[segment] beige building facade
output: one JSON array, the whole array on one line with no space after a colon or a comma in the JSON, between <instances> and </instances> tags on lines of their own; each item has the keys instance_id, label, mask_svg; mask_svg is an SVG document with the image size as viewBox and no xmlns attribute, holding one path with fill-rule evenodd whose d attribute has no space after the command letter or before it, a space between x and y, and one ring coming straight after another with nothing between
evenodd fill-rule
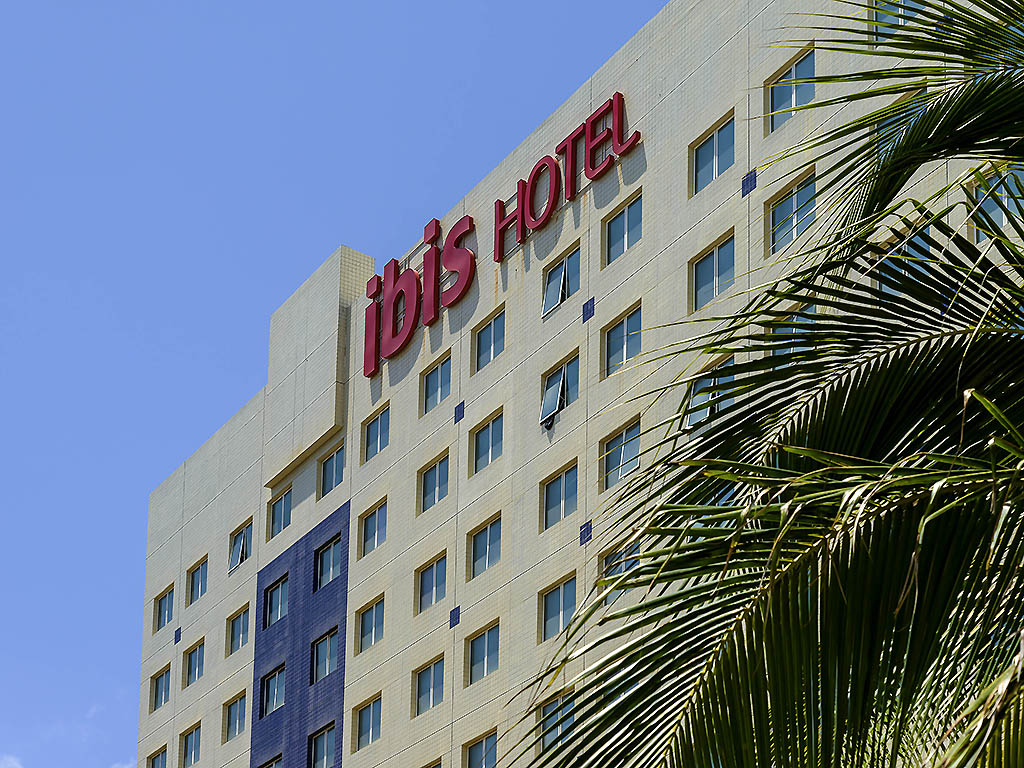
<instances>
[{"instance_id":1,"label":"beige building facade","mask_svg":"<svg viewBox=\"0 0 1024 768\"><path fill-rule=\"evenodd\" d=\"M681 372L657 362L655 350L707 327L705 320L740 307L748 290L763 282L812 209L813 177L774 182L786 167L758 176L752 170L821 126L818 112L766 117L772 106L805 103L815 94L781 80L839 68L828 52L777 46L795 13L824 10L825 0L673 0L441 220L439 244L468 215L474 227L454 244L473 251L474 274L430 326L414 318L410 340L367 377L364 344L374 259L341 246L272 316L267 384L150 495L137 761L140 768L325 768L330 765L471 768L493 764L493 737L518 738L526 699L512 697L553 656L562 626L610 562L601 510L656 437L645 432L670 419L679 402L645 395ZM578 189L569 201L562 178L548 218L517 241L514 221L503 234L504 260L494 261L495 201L517 210L517 190L547 156L563 176L571 163ZM543 218L552 165L539 169L529 218ZM421 243L399 262L428 287L427 247ZM439 303L460 278L441 269ZM588 130L594 167L609 159L602 172L587 174ZM575 147L560 154L557 146L583 126ZM615 94L621 94L622 124L615 126ZM635 131L640 140L616 153Z\"/></svg>"}]
</instances>

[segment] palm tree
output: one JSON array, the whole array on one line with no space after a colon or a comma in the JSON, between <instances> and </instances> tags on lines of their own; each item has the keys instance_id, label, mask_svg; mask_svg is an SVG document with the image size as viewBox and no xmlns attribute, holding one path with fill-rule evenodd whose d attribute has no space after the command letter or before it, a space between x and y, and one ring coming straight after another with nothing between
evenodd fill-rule
<instances>
[{"instance_id":1,"label":"palm tree","mask_svg":"<svg viewBox=\"0 0 1024 768\"><path fill-rule=\"evenodd\" d=\"M1024 185L1005 164L1024 162L1024 8L1022 0L920 0L904 3L873 27L864 24L862 3L845 2L853 15L817 17L814 46L864 57L865 70L815 78L816 83L855 85L859 90L808 107L833 109L865 102L860 115L798 150L820 167L818 230L784 278L764 287L738 316L723 319L719 329L659 352L664 364L698 355L736 356L712 381L684 375L660 397L677 396L679 411L607 514L625 554L577 613L556 661L531 689L537 707L526 716L541 724L513 755L550 743L533 765L718 768L830 766L1024 766L1024 207ZM922 201L907 194L908 185L937 161L966 160L970 169ZM570 681L572 708L542 711L556 675L586 655L590 665Z\"/></svg>"}]
</instances>

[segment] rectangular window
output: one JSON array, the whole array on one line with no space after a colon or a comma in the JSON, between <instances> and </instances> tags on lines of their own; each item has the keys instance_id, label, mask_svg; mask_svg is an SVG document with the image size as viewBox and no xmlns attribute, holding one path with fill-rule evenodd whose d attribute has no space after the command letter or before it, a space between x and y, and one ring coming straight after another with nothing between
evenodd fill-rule
<instances>
[{"instance_id":1,"label":"rectangular window","mask_svg":"<svg viewBox=\"0 0 1024 768\"><path fill-rule=\"evenodd\" d=\"M365 515L362 519L361 533L362 539L362 555L367 555L386 541L387 504L386 501L374 510Z\"/></svg>"},{"instance_id":2,"label":"rectangular window","mask_svg":"<svg viewBox=\"0 0 1024 768\"><path fill-rule=\"evenodd\" d=\"M797 82L815 77L814 51L811 51L801 57L769 86L770 96L770 127L773 132L780 127L793 116L792 108L803 106L814 100L815 86L813 82Z\"/></svg>"},{"instance_id":3,"label":"rectangular window","mask_svg":"<svg viewBox=\"0 0 1024 768\"><path fill-rule=\"evenodd\" d=\"M471 744L467 748L467 768L496 768L497 764L497 738L496 734L491 734Z\"/></svg>"},{"instance_id":4,"label":"rectangular window","mask_svg":"<svg viewBox=\"0 0 1024 768\"><path fill-rule=\"evenodd\" d=\"M277 535L290 524L291 514L291 491L290 489L271 503L270 528L270 537L272 538Z\"/></svg>"},{"instance_id":5,"label":"rectangular window","mask_svg":"<svg viewBox=\"0 0 1024 768\"><path fill-rule=\"evenodd\" d=\"M239 613L228 620L228 656L241 649L247 642L248 638L249 618L249 606Z\"/></svg>"},{"instance_id":6,"label":"rectangular window","mask_svg":"<svg viewBox=\"0 0 1024 768\"><path fill-rule=\"evenodd\" d=\"M556 264L549 268L545 275L543 305L542 315L546 315L579 290L580 286L580 249L577 247L567 256Z\"/></svg>"},{"instance_id":7,"label":"rectangular window","mask_svg":"<svg viewBox=\"0 0 1024 768\"><path fill-rule=\"evenodd\" d=\"M317 551L315 564L316 570L316 588L320 589L341 574L342 563L344 555L340 535L331 540Z\"/></svg>"},{"instance_id":8,"label":"rectangular window","mask_svg":"<svg viewBox=\"0 0 1024 768\"><path fill-rule=\"evenodd\" d=\"M579 354L549 373L545 376L542 399L541 422L545 422L577 399L579 394Z\"/></svg>"},{"instance_id":9,"label":"rectangular window","mask_svg":"<svg viewBox=\"0 0 1024 768\"><path fill-rule=\"evenodd\" d=\"M777 253L802 234L815 219L815 178L813 175L771 206L771 230L770 237L772 254Z\"/></svg>"},{"instance_id":10,"label":"rectangular window","mask_svg":"<svg viewBox=\"0 0 1024 768\"><path fill-rule=\"evenodd\" d=\"M693 304L694 310L700 309L721 293L727 290L732 285L734 274L734 238L730 237L697 260L693 266Z\"/></svg>"},{"instance_id":11,"label":"rectangular window","mask_svg":"<svg viewBox=\"0 0 1024 768\"><path fill-rule=\"evenodd\" d=\"M189 571L188 576L188 602L190 605L200 598L206 592L207 582L207 559L204 558L202 562Z\"/></svg>"},{"instance_id":12,"label":"rectangular window","mask_svg":"<svg viewBox=\"0 0 1024 768\"><path fill-rule=\"evenodd\" d=\"M639 550L639 545L635 544L627 550L616 551L605 555L603 563L604 567L604 577L613 578L632 569L640 562L632 556ZM605 603L609 604L615 601L623 590L613 590L605 597Z\"/></svg>"},{"instance_id":13,"label":"rectangular window","mask_svg":"<svg viewBox=\"0 0 1024 768\"><path fill-rule=\"evenodd\" d=\"M367 423L365 429L365 457L368 461L375 456L389 444L389 406Z\"/></svg>"},{"instance_id":14,"label":"rectangular window","mask_svg":"<svg viewBox=\"0 0 1024 768\"><path fill-rule=\"evenodd\" d=\"M500 413L474 433L474 472L480 471L501 456L502 452L503 426L503 417Z\"/></svg>"},{"instance_id":15,"label":"rectangular window","mask_svg":"<svg viewBox=\"0 0 1024 768\"><path fill-rule=\"evenodd\" d=\"M499 642L499 624L495 625L475 636L469 641L470 651L470 684L474 683L496 670L498 666Z\"/></svg>"},{"instance_id":16,"label":"rectangular window","mask_svg":"<svg viewBox=\"0 0 1024 768\"><path fill-rule=\"evenodd\" d=\"M606 441L604 447L604 483L605 489L611 488L629 474L639 468L640 437L640 425L639 420Z\"/></svg>"},{"instance_id":17,"label":"rectangular window","mask_svg":"<svg viewBox=\"0 0 1024 768\"><path fill-rule=\"evenodd\" d=\"M167 751L165 747L149 758L148 764L148 768L167 768Z\"/></svg>"},{"instance_id":18,"label":"rectangular window","mask_svg":"<svg viewBox=\"0 0 1024 768\"><path fill-rule=\"evenodd\" d=\"M284 705L285 701L285 667L283 666L264 677L261 683L262 697L262 718Z\"/></svg>"},{"instance_id":19,"label":"rectangular window","mask_svg":"<svg viewBox=\"0 0 1024 768\"><path fill-rule=\"evenodd\" d=\"M374 604L359 613L359 652L365 651L382 639L384 631L384 600L382 596Z\"/></svg>"},{"instance_id":20,"label":"rectangular window","mask_svg":"<svg viewBox=\"0 0 1024 768\"><path fill-rule=\"evenodd\" d=\"M199 724L182 736L182 758L184 768L189 768L200 760L201 742L201 726Z\"/></svg>"},{"instance_id":21,"label":"rectangular window","mask_svg":"<svg viewBox=\"0 0 1024 768\"><path fill-rule=\"evenodd\" d=\"M336 628L314 643L312 653L312 683L317 682L338 668L338 634Z\"/></svg>"},{"instance_id":22,"label":"rectangular window","mask_svg":"<svg viewBox=\"0 0 1024 768\"><path fill-rule=\"evenodd\" d=\"M471 572L471 577L475 577L482 573L500 560L501 552L501 520L498 518L478 532L472 535Z\"/></svg>"},{"instance_id":23,"label":"rectangular window","mask_svg":"<svg viewBox=\"0 0 1024 768\"><path fill-rule=\"evenodd\" d=\"M250 519L244 526L233 533L230 541L228 570L230 572L248 559L252 553L252 523Z\"/></svg>"},{"instance_id":24,"label":"rectangular window","mask_svg":"<svg viewBox=\"0 0 1024 768\"><path fill-rule=\"evenodd\" d=\"M225 739L229 741L244 731L245 727L246 698L244 694L226 705L225 710Z\"/></svg>"},{"instance_id":25,"label":"rectangular window","mask_svg":"<svg viewBox=\"0 0 1024 768\"><path fill-rule=\"evenodd\" d=\"M779 335L779 342L786 338L791 342L788 346L775 348L770 352L773 356L790 354L808 349L809 347L795 343L794 335L802 331L791 325L784 326L776 325L771 328L772 336ZM793 316L792 320L813 320L810 316L816 312L816 305L808 305L799 312L800 317ZM893 260L898 269L905 266L908 262ZM724 381L731 381L732 377L726 377Z\"/></svg>"},{"instance_id":26,"label":"rectangular window","mask_svg":"<svg viewBox=\"0 0 1024 768\"><path fill-rule=\"evenodd\" d=\"M605 369L606 375L610 375L622 367L626 362L639 354L641 350L641 308L638 307L605 331Z\"/></svg>"},{"instance_id":27,"label":"rectangular window","mask_svg":"<svg viewBox=\"0 0 1024 768\"><path fill-rule=\"evenodd\" d=\"M546 751L568 737L572 730L573 724L573 708L571 696L567 694L552 700L543 705L541 713L542 718L541 723L542 734L541 745L541 752Z\"/></svg>"},{"instance_id":28,"label":"rectangular window","mask_svg":"<svg viewBox=\"0 0 1024 768\"><path fill-rule=\"evenodd\" d=\"M381 697L377 696L373 701L359 709L357 713L357 720L358 728L356 749L362 749L380 738L381 730Z\"/></svg>"},{"instance_id":29,"label":"rectangular window","mask_svg":"<svg viewBox=\"0 0 1024 768\"><path fill-rule=\"evenodd\" d=\"M499 355L504 350L505 334L505 312L503 310L477 331L475 335L476 361L476 371L480 370Z\"/></svg>"},{"instance_id":30,"label":"rectangular window","mask_svg":"<svg viewBox=\"0 0 1024 768\"><path fill-rule=\"evenodd\" d=\"M446 594L446 556L442 555L437 560L421 569L418 576L419 588L419 612L423 611L444 598Z\"/></svg>"},{"instance_id":31,"label":"rectangular window","mask_svg":"<svg viewBox=\"0 0 1024 768\"><path fill-rule=\"evenodd\" d=\"M891 27L904 25L922 9L922 3L918 0L896 0L892 1L878 0L875 5L874 16L876 27L876 39L883 40L891 36L892 31Z\"/></svg>"},{"instance_id":32,"label":"rectangular window","mask_svg":"<svg viewBox=\"0 0 1024 768\"><path fill-rule=\"evenodd\" d=\"M335 761L335 744L334 729L333 725L310 737L310 762L311 768L333 768Z\"/></svg>"},{"instance_id":33,"label":"rectangular window","mask_svg":"<svg viewBox=\"0 0 1024 768\"><path fill-rule=\"evenodd\" d=\"M264 627L267 628L287 615L288 605L288 579L287 576L266 590Z\"/></svg>"},{"instance_id":34,"label":"rectangular window","mask_svg":"<svg viewBox=\"0 0 1024 768\"><path fill-rule=\"evenodd\" d=\"M443 686L444 660L441 658L419 671L416 675L416 715L422 714L443 701Z\"/></svg>"},{"instance_id":35,"label":"rectangular window","mask_svg":"<svg viewBox=\"0 0 1024 768\"><path fill-rule=\"evenodd\" d=\"M709 402L712 397L719 398L721 393L710 391L713 387L733 382L733 375L712 374L698 379L694 382L690 404L691 410L688 416L688 425L692 426L698 424L708 418L712 414L731 404L732 398L723 399L713 403ZM717 367L729 366L734 362L731 357Z\"/></svg>"},{"instance_id":36,"label":"rectangular window","mask_svg":"<svg viewBox=\"0 0 1024 768\"><path fill-rule=\"evenodd\" d=\"M573 577L545 593L541 596L542 612L542 618L541 637L545 641L554 637L566 627L575 609L576 601L576 579Z\"/></svg>"},{"instance_id":37,"label":"rectangular window","mask_svg":"<svg viewBox=\"0 0 1024 768\"><path fill-rule=\"evenodd\" d=\"M450 357L437 364L424 375L424 413L429 412L450 394L451 362Z\"/></svg>"},{"instance_id":38,"label":"rectangular window","mask_svg":"<svg viewBox=\"0 0 1024 768\"><path fill-rule=\"evenodd\" d=\"M173 586L155 599L154 603L155 623L156 631L171 622L173 618L173 602L174 592Z\"/></svg>"},{"instance_id":39,"label":"rectangular window","mask_svg":"<svg viewBox=\"0 0 1024 768\"><path fill-rule=\"evenodd\" d=\"M321 495L325 495L342 483L344 471L345 456L344 443L324 459L321 465Z\"/></svg>"},{"instance_id":40,"label":"rectangular window","mask_svg":"<svg viewBox=\"0 0 1024 768\"><path fill-rule=\"evenodd\" d=\"M1002 206L1009 208L1010 212L1024 214L1024 200L1017 185L1024 185L1024 166L1012 166L1004 169L1005 179L995 178L988 180L992 190L978 187L975 193L976 199L980 201L980 209L985 215L976 217L974 230L976 243L980 243L990 238L989 220L1001 229L1007 225L1007 218Z\"/></svg>"},{"instance_id":41,"label":"rectangular window","mask_svg":"<svg viewBox=\"0 0 1024 768\"><path fill-rule=\"evenodd\" d=\"M642 234L642 198L638 197L609 220L607 226L607 240L606 263L610 264L627 250L640 241Z\"/></svg>"},{"instance_id":42,"label":"rectangular window","mask_svg":"<svg viewBox=\"0 0 1024 768\"><path fill-rule=\"evenodd\" d=\"M448 456L444 456L421 473L422 490L422 511L426 511L448 495L448 479L449 461Z\"/></svg>"},{"instance_id":43,"label":"rectangular window","mask_svg":"<svg viewBox=\"0 0 1024 768\"><path fill-rule=\"evenodd\" d=\"M544 503L543 528L546 530L577 510L577 466L574 465L555 478L544 484Z\"/></svg>"},{"instance_id":44,"label":"rectangular window","mask_svg":"<svg viewBox=\"0 0 1024 768\"><path fill-rule=\"evenodd\" d=\"M191 685L203 676L204 668L204 658L205 642L200 642L197 646L185 653L185 686Z\"/></svg>"},{"instance_id":45,"label":"rectangular window","mask_svg":"<svg viewBox=\"0 0 1024 768\"><path fill-rule=\"evenodd\" d=\"M151 678L152 706L152 710L155 711L167 703L170 697L170 668L168 667L156 675Z\"/></svg>"},{"instance_id":46,"label":"rectangular window","mask_svg":"<svg viewBox=\"0 0 1024 768\"><path fill-rule=\"evenodd\" d=\"M734 164L734 119L729 119L726 123L716 130L694 149L693 161L694 165L693 184L693 194L697 194L712 181Z\"/></svg>"}]
</instances>

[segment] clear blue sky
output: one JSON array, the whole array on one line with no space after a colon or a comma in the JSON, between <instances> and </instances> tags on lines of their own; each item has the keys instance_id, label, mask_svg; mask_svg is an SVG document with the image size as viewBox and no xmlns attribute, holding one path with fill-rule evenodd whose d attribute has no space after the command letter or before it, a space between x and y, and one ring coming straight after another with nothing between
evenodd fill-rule
<instances>
[{"instance_id":1,"label":"clear blue sky","mask_svg":"<svg viewBox=\"0 0 1024 768\"><path fill-rule=\"evenodd\" d=\"M666 0L378 2L264 2L116 0L8 0L0 9L0 393L3 514L0 542L0 768L102 768L135 763L147 502L149 492L265 383L269 315L342 242L385 262L415 244L427 219L444 213L654 14Z\"/></svg>"}]
</instances>

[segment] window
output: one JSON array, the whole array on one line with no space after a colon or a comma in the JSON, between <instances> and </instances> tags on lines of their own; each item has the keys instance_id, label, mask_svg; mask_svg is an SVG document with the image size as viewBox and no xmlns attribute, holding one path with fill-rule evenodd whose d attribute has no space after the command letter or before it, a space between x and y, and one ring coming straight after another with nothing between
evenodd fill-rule
<instances>
[{"instance_id":1,"label":"window","mask_svg":"<svg viewBox=\"0 0 1024 768\"><path fill-rule=\"evenodd\" d=\"M200 759L201 737L201 726L197 725L182 736L182 754L183 766L186 768L196 764Z\"/></svg>"},{"instance_id":2,"label":"window","mask_svg":"<svg viewBox=\"0 0 1024 768\"><path fill-rule=\"evenodd\" d=\"M335 762L334 753L334 727L332 725L312 736L310 740L310 762L311 768L333 768Z\"/></svg>"},{"instance_id":3,"label":"window","mask_svg":"<svg viewBox=\"0 0 1024 768\"><path fill-rule=\"evenodd\" d=\"M467 768L496 768L497 764L497 737L495 732L467 746Z\"/></svg>"},{"instance_id":4,"label":"window","mask_svg":"<svg viewBox=\"0 0 1024 768\"><path fill-rule=\"evenodd\" d=\"M323 460L321 467L321 495L325 495L342 483L343 479L345 458L345 454L344 443Z\"/></svg>"},{"instance_id":5,"label":"window","mask_svg":"<svg viewBox=\"0 0 1024 768\"><path fill-rule=\"evenodd\" d=\"M282 768L282 760L281 756L279 756L270 762L260 768Z\"/></svg>"},{"instance_id":6,"label":"window","mask_svg":"<svg viewBox=\"0 0 1024 768\"><path fill-rule=\"evenodd\" d=\"M246 608L228 620L228 656L241 649L247 642L248 638L249 616L249 609L247 605Z\"/></svg>"},{"instance_id":7,"label":"window","mask_svg":"<svg viewBox=\"0 0 1024 768\"><path fill-rule=\"evenodd\" d=\"M358 729L356 749L362 749L380 738L381 726L381 696L377 696L373 701L359 709L357 713L357 724Z\"/></svg>"},{"instance_id":8,"label":"window","mask_svg":"<svg viewBox=\"0 0 1024 768\"><path fill-rule=\"evenodd\" d=\"M451 362L450 357L437 364L424 375L424 413L428 412L434 408L450 394Z\"/></svg>"},{"instance_id":9,"label":"window","mask_svg":"<svg viewBox=\"0 0 1024 768\"><path fill-rule=\"evenodd\" d=\"M157 710L169 701L170 695L170 668L168 667L151 678L152 706L153 711Z\"/></svg>"},{"instance_id":10,"label":"window","mask_svg":"<svg viewBox=\"0 0 1024 768\"><path fill-rule=\"evenodd\" d=\"M365 457L367 461L374 457L389 444L389 406L367 423L365 429Z\"/></svg>"},{"instance_id":11,"label":"window","mask_svg":"<svg viewBox=\"0 0 1024 768\"><path fill-rule=\"evenodd\" d=\"M707 403L704 407L690 412L688 416L688 424L692 426L704 421L710 414L715 413L732 403L731 397L720 400L714 403L708 401L713 397L717 398L721 396L721 392L711 393L710 388L733 382L733 375L713 374L696 379L693 387L690 405L691 409ZM730 357L721 364L718 368L732 365L734 359Z\"/></svg>"},{"instance_id":12,"label":"window","mask_svg":"<svg viewBox=\"0 0 1024 768\"><path fill-rule=\"evenodd\" d=\"M185 653L185 686L191 685L202 677L204 669L204 654L205 644L202 640L198 645Z\"/></svg>"},{"instance_id":13,"label":"window","mask_svg":"<svg viewBox=\"0 0 1024 768\"><path fill-rule=\"evenodd\" d=\"M639 468L640 437L640 424L638 420L606 441L604 447L604 481L605 489L611 488L629 474Z\"/></svg>"},{"instance_id":14,"label":"window","mask_svg":"<svg viewBox=\"0 0 1024 768\"><path fill-rule=\"evenodd\" d=\"M207 585L207 560L205 557L202 562L189 571L188 576L188 599L189 605L193 603L205 594Z\"/></svg>"},{"instance_id":15,"label":"window","mask_svg":"<svg viewBox=\"0 0 1024 768\"><path fill-rule=\"evenodd\" d=\"M640 562L633 556L639 549L639 544L635 544L627 550L616 551L605 555L603 563L604 567L604 576L609 579L629 571ZM623 590L611 590L605 599L605 603L610 604L616 600Z\"/></svg>"},{"instance_id":16,"label":"window","mask_svg":"<svg viewBox=\"0 0 1024 768\"><path fill-rule=\"evenodd\" d=\"M287 576L272 586L266 591L264 628L270 626L287 615L288 603L288 579Z\"/></svg>"},{"instance_id":17,"label":"window","mask_svg":"<svg viewBox=\"0 0 1024 768\"><path fill-rule=\"evenodd\" d=\"M426 511L448 495L448 480L449 460L447 454L422 472L422 510Z\"/></svg>"},{"instance_id":18,"label":"window","mask_svg":"<svg viewBox=\"0 0 1024 768\"><path fill-rule=\"evenodd\" d=\"M543 594L541 598L542 608L542 618L541 635L543 641L553 638L566 627L575 609L576 599L576 579L573 577Z\"/></svg>"},{"instance_id":19,"label":"window","mask_svg":"<svg viewBox=\"0 0 1024 768\"><path fill-rule=\"evenodd\" d=\"M167 768L167 750L166 747L150 757L148 763L148 768Z\"/></svg>"},{"instance_id":20,"label":"window","mask_svg":"<svg viewBox=\"0 0 1024 768\"><path fill-rule=\"evenodd\" d=\"M545 277L542 315L546 315L580 289L580 250L578 246L570 254L547 270Z\"/></svg>"},{"instance_id":21,"label":"window","mask_svg":"<svg viewBox=\"0 0 1024 768\"><path fill-rule=\"evenodd\" d=\"M888 38L892 32L891 27L904 25L923 8L922 3L918 0L898 0L892 1L878 0L875 4L874 17L876 25L876 37L880 40Z\"/></svg>"},{"instance_id":22,"label":"window","mask_svg":"<svg viewBox=\"0 0 1024 768\"><path fill-rule=\"evenodd\" d=\"M343 555L341 537L337 536L317 551L316 556L316 588L320 589L341 574Z\"/></svg>"},{"instance_id":23,"label":"window","mask_svg":"<svg viewBox=\"0 0 1024 768\"><path fill-rule=\"evenodd\" d=\"M261 683L262 695L262 718L284 705L285 701L285 667L283 666L264 677Z\"/></svg>"},{"instance_id":24,"label":"window","mask_svg":"<svg viewBox=\"0 0 1024 768\"><path fill-rule=\"evenodd\" d=\"M469 680L470 684L474 683L496 670L498 666L499 640L499 624L495 625L473 637L469 642L470 648L470 665Z\"/></svg>"},{"instance_id":25,"label":"window","mask_svg":"<svg viewBox=\"0 0 1024 768\"><path fill-rule=\"evenodd\" d=\"M541 745L541 752L546 751L556 745L571 733L573 725L573 706L570 694L566 694L550 701L542 706L541 714L542 718L541 723L542 734Z\"/></svg>"},{"instance_id":26,"label":"window","mask_svg":"<svg viewBox=\"0 0 1024 768\"><path fill-rule=\"evenodd\" d=\"M771 207L771 227L770 238L772 255L777 253L805 231L815 218L815 178L812 176L800 184Z\"/></svg>"},{"instance_id":27,"label":"window","mask_svg":"<svg viewBox=\"0 0 1024 768\"><path fill-rule=\"evenodd\" d=\"M317 682L338 668L338 634L336 628L314 643L312 653L312 683Z\"/></svg>"},{"instance_id":28,"label":"window","mask_svg":"<svg viewBox=\"0 0 1024 768\"><path fill-rule=\"evenodd\" d=\"M715 297L726 290L731 286L734 275L734 238L730 237L696 261L693 266L693 306L696 311L707 304Z\"/></svg>"},{"instance_id":29,"label":"window","mask_svg":"<svg viewBox=\"0 0 1024 768\"><path fill-rule=\"evenodd\" d=\"M443 685L444 661L442 657L416 673L416 715L421 714L443 702Z\"/></svg>"},{"instance_id":30,"label":"window","mask_svg":"<svg viewBox=\"0 0 1024 768\"><path fill-rule=\"evenodd\" d=\"M386 541L387 503L385 502L363 517L361 533L362 539L362 555L367 555Z\"/></svg>"},{"instance_id":31,"label":"window","mask_svg":"<svg viewBox=\"0 0 1024 768\"><path fill-rule=\"evenodd\" d=\"M290 489L271 503L270 528L270 537L272 538L277 535L286 527L290 524L291 512L291 491Z\"/></svg>"},{"instance_id":32,"label":"window","mask_svg":"<svg viewBox=\"0 0 1024 768\"><path fill-rule=\"evenodd\" d=\"M173 586L155 599L155 620L156 630L158 630L172 621L173 617L173 600L174 592Z\"/></svg>"},{"instance_id":33,"label":"window","mask_svg":"<svg viewBox=\"0 0 1024 768\"><path fill-rule=\"evenodd\" d=\"M793 116L792 108L808 104L814 99L815 91L814 83L802 82L797 81L813 78L815 74L814 53L812 50L801 57L769 86L770 94L770 127L773 132Z\"/></svg>"},{"instance_id":34,"label":"window","mask_svg":"<svg viewBox=\"0 0 1024 768\"><path fill-rule=\"evenodd\" d=\"M225 710L225 740L229 741L244 731L245 725L246 698L243 694L226 705Z\"/></svg>"},{"instance_id":35,"label":"window","mask_svg":"<svg viewBox=\"0 0 1024 768\"><path fill-rule=\"evenodd\" d=\"M444 598L446 594L446 555L442 556L419 571L419 612L423 611Z\"/></svg>"},{"instance_id":36,"label":"window","mask_svg":"<svg viewBox=\"0 0 1024 768\"><path fill-rule=\"evenodd\" d=\"M490 421L478 429L474 435L475 450L474 455L474 472L480 471L502 455L502 448L503 417L500 413Z\"/></svg>"},{"instance_id":37,"label":"window","mask_svg":"<svg viewBox=\"0 0 1024 768\"><path fill-rule=\"evenodd\" d=\"M499 355L504 350L505 330L505 314L503 309L475 333L476 361L476 371L480 370Z\"/></svg>"},{"instance_id":38,"label":"window","mask_svg":"<svg viewBox=\"0 0 1024 768\"><path fill-rule=\"evenodd\" d=\"M382 596L372 605L362 611L359 615L359 629L360 633L359 652L365 651L382 639L384 630L384 600Z\"/></svg>"},{"instance_id":39,"label":"window","mask_svg":"<svg viewBox=\"0 0 1024 768\"><path fill-rule=\"evenodd\" d=\"M642 198L638 197L608 221L607 228L607 240L606 263L610 264L627 250L641 240L642 232Z\"/></svg>"},{"instance_id":40,"label":"window","mask_svg":"<svg viewBox=\"0 0 1024 768\"><path fill-rule=\"evenodd\" d=\"M241 528L232 534L229 549L229 559L228 568L229 572L233 570L248 559L252 553L251 541L252 539L252 522L250 520Z\"/></svg>"},{"instance_id":41,"label":"window","mask_svg":"<svg viewBox=\"0 0 1024 768\"><path fill-rule=\"evenodd\" d=\"M797 344L793 338L793 335L803 330L791 325L786 326L776 325L771 328L772 335L776 335L788 337L791 342L789 346L776 348L771 351L771 355L785 355L805 350L809 347ZM800 321L812 320L814 318L808 317L816 312L816 307L813 305L808 305L799 312L800 317L794 316L792 319ZM893 263L899 268L906 264L906 262L901 262L897 265L895 261ZM731 381L733 377L724 377L723 381Z\"/></svg>"},{"instance_id":42,"label":"window","mask_svg":"<svg viewBox=\"0 0 1024 768\"><path fill-rule=\"evenodd\" d=\"M474 578L499 561L501 553L501 521L499 517L472 536L471 571L471 578Z\"/></svg>"},{"instance_id":43,"label":"window","mask_svg":"<svg viewBox=\"0 0 1024 768\"><path fill-rule=\"evenodd\" d=\"M541 423L545 422L577 399L579 394L579 358L578 354L545 376L542 400Z\"/></svg>"},{"instance_id":44,"label":"window","mask_svg":"<svg viewBox=\"0 0 1024 768\"><path fill-rule=\"evenodd\" d=\"M999 203L1010 208L1011 212L1024 212L1024 199L1017 185L1024 185L1024 166L1011 166L1002 171L1008 177L1003 180L999 177L989 180L992 187L991 191L980 187L976 192L976 198L981 201L979 208L988 218L978 217L974 229L976 242L980 243L990 238L988 219L1001 228L1007 225L1006 215Z\"/></svg>"},{"instance_id":45,"label":"window","mask_svg":"<svg viewBox=\"0 0 1024 768\"><path fill-rule=\"evenodd\" d=\"M544 484L544 503L543 528L546 530L577 510L577 466L574 465L555 478Z\"/></svg>"},{"instance_id":46,"label":"window","mask_svg":"<svg viewBox=\"0 0 1024 768\"><path fill-rule=\"evenodd\" d=\"M734 120L730 118L726 123L716 130L695 148L693 158L694 167L693 182L693 194L697 194L712 181L733 165L734 159Z\"/></svg>"},{"instance_id":47,"label":"window","mask_svg":"<svg viewBox=\"0 0 1024 768\"><path fill-rule=\"evenodd\" d=\"M610 375L623 366L625 362L639 354L641 350L641 308L637 307L605 332L605 369L606 375Z\"/></svg>"}]
</instances>

